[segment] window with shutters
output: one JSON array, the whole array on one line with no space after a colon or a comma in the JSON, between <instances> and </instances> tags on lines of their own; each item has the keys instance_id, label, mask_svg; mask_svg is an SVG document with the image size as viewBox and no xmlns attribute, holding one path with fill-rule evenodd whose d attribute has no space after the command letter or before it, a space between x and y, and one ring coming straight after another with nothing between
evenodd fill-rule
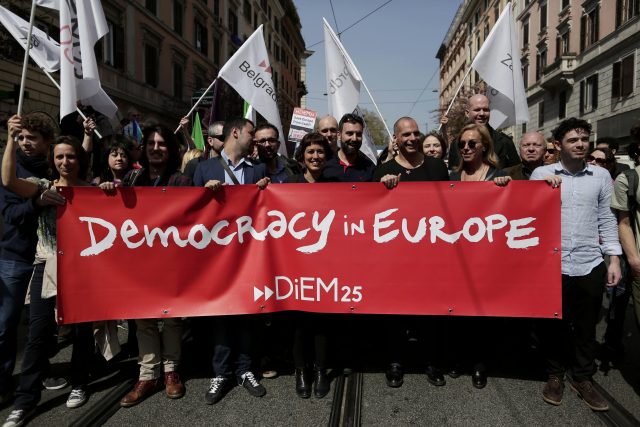
<instances>
[{"instance_id":1,"label":"window with shutters","mask_svg":"<svg viewBox=\"0 0 640 427\"><path fill-rule=\"evenodd\" d=\"M179 62L173 62L173 96L178 99L182 100L184 93L184 65Z\"/></svg>"},{"instance_id":2,"label":"window with shutters","mask_svg":"<svg viewBox=\"0 0 640 427\"><path fill-rule=\"evenodd\" d=\"M558 104L558 118L563 120L566 116L567 96L567 92L565 91L561 91L558 97L559 106Z\"/></svg>"},{"instance_id":3,"label":"window with shutters","mask_svg":"<svg viewBox=\"0 0 640 427\"><path fill-rule=\"evenodd\" d=\"M589 12L585 12L581 18L581 35L580 40L581 46L581 50L585 50L599 40L599 5L595 5Z\"/></svg>"},{"instance_id":4,"label":"window with shutters","mask_svg":"<svg viewBox=\"0 0 640 427\"><path fill-rule=\"evenodd\" d=\"M538 127L543 127L544 125L545 108L545 104L544 101L541 101L538 105Z\"/></svg>"},{"instance_id":5,"label":"window with shutters","mask_svg":"<svg viewBox=\"0 0 640 427\"><path fill-rule=\"evenodd\" d=\"M124 29L109 18L107 18L107 24L109 31L105 36L96 43L95 47L96 59L98 61L123 71L125 54L124 49Z\"/></svg>"},{"instance_id":6,"label":"window with shutters","mask_svg":"<svg viewBox=\"0 0 640 427\"><path fill-rule=\"evenodd\" d=\"M624 24L628 21L640 15L640 0L616 0L616 28Z\"/></svg>"},{"instance_id":7,"label":"window with shutters","mask_svg":"<svg viewBox=\"0 0 640 427\"><path fill-rule=\"evenodd\" d=\"M194 45L195 49L207 57L208 51L208 42L207 44L208 39L207 30L204 24L198 20L194 23Z\"/></svg>"},{"instance_id":8,"label":"window with shutters","mask_svg":"<svg viewBox=\"0 0 640 427\"><path fill-rule=\"evenodd\" d=\"M158 47L154 45L150 44L144 44L144 69L145 83L157 88L158 82L158 74L159 62Z\"/></svg>"},{"instance_id":9,"label":"window with shutters","mask_svg":"<svg viewBox=\"0 0 640 427\"><path fill-rule=\"evenodd\" d=\"M599 75L595 74L591 76L580 82L580 112L581 114L593 111L597 109L598 101L598 76Z\"/></svg>"},{"instance_id":10,"label":"window with shutters","mask_svg":"<svg viewBox=\"0 0 640 427\"><path fill-rule=\"evenodd\" d=\"M184 16L184 5L182 0L174 0L173 5L173 28L175 33L182 36L183 34L183 30L184 24L183 26Z\"/></svg>"},{"instance_id":11,"label":"window with shutters","mask_svg":"<svg viewBox=\"0 0 640 427\"><path fill-rule=\"evenodd\" d=\"M614 63L612 73L612 92L611 94L612 98L618 98L625 97L633 93L634 79L635 74L634 69L635 55L631 54L621 60Z\"/></svg>"}]
</instances>

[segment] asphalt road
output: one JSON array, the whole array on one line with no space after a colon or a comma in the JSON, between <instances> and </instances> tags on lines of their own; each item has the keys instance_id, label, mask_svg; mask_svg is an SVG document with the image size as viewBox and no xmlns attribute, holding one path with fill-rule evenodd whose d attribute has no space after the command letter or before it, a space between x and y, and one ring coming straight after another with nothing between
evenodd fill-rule
<instances>
[{"instance_id":1,"label":"asphalt road","mask_svg":"<svg viewBox=\"0 0 640 427\"><path fill-rule=\"evenodd\" d=\"M507 340L499 344L499 356L489 361L490 375L487 387L481 390L474 389L467 374L455 379L447 378L447 386L435 387L428 383L418 361L410 366L403 387L396 389L385 387L384 366L375 355L375 346L365 345L358 349L369 363L363 368L360 407L361 425L444 425L459 426L542 425L546 426L565 425L595 426L610 425L592 411L567 387L563 405L556 407L546 404L541 397L544 377L535 349L523 349L521 345ZM338 380L333 380L331 393L323 399L300 399L295 395L293 374L286 372L274 379L263 379L268 394L262 398L254 398L240 387L234 387L219 404L211 406L204 404L204 396L209 380L207 372L184 368L191 373L185 377L187 392L183 399L170 400L161 391L138 406L120 409L115 405L114 390L127 388L122 382L135 376L136 368L135 361L131 359L114 363L108 368L112 373L90 384L91 397L87 405L77 409L67 409L65 403L69 388L57 391L43 391L43 398L36 415L29 424L35 426L88 425L85 417L101 406L110 406L115 412L104 423L109 426L158 426L163 425L193 426L216 425L227 426L262 425L277 426L328 425L332 414L332 399ZM636 419L640 421L640 333L633 322L630 306L627 312L625 338L626 356L623 364L607 372L599 371L594 379ZM63 373L68 370L70 347L65 347L53 360L55 372ZM5 419L11 408L0 409L0 418ZM602 321L597 332L602 336L604 325Z\"/></svg>"}]
</instances>

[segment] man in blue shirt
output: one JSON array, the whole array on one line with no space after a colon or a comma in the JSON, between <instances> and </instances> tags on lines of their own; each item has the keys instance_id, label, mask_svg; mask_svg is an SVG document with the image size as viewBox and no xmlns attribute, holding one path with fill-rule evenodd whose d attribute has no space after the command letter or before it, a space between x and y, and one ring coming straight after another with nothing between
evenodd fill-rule
<instances>
[{"instance_id":1,"label":"man in blue shirt","mask_svg":"<svg viewBox=\"0 0 640 427\"><path fill-rule=\"evenodd\" d=\"M608 411L608 404L593 386L591 377L596 372L595 361L596 342L595 331L605 286L615 286L621 277L619 256L622 252L618 237L616 218L611 210L612 180L607 169L587 164L584 159L589 149L591 125L582 119L570 118L560 123L553 133L554 144L560 153L560 162L536 168L530 180L546 180L552 187L561 189L562 265L562 302L563 318L561 326L555 321L546 321L541 331L541 339L547 361L548 382L543 390L543 400L557 406L562 402L565 368L570 368L571 374L568 378L570 385L593 411ZM611 258L608 267L604 263L604 254ZM571 356L565 361L564 356Z\"/></svg>"}]
</instances>

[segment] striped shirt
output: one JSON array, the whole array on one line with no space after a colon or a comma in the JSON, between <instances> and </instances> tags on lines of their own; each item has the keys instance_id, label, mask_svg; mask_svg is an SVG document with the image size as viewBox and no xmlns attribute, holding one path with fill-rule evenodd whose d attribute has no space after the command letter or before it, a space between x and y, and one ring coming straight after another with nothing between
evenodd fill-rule
<instances>
[{"instance_id":1,"label":"striped shirt","mask_svg":"<svg viewBox=\"0 0 640 427\"><path fill-rule=\"evenodd\" d=\"M617 221L611 209L611 199L613 187L611 177L608 171L602 167L585 164L584 168L575 174L568 172L560 162L540 167L535 169L531 176L531 180L541 180L550 175L558 175L562 177L561 192L562 265L562 274L570 276L584 276L590 273L593 268L603 262L603 255L621 255L622 251L618 236Z\"/></svg>"}]
</instances>

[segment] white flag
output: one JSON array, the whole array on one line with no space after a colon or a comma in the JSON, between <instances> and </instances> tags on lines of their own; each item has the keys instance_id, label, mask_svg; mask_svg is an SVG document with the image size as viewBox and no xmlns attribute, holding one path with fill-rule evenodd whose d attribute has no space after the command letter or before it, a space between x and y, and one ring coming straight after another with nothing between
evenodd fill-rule
<instances>
[{"instance_id":1,"label":"white flag","mask_svg":"<svg viewBox=\"0 0 640 427\"><path fill-rule=\"evenodd\" d=\"M64 0L35 0L35 4L39 6L40 6L57 10L59 10L61 1L66 1Z\"/></svg>"},{"instance_id":2,"label":"white flag","mask_svg":"<svg viewBox=\"0 0 640 427\"><path fill-rule=\"evenodd\" d=\"M60 69L60 45L46 33L34 26L32 29L31 42L29 50L30 57L34 60L39 67L51 73ZM27 42L29 23L13 13L1 6L0 7L0 22L25 50L27 47Z\"/></svg>"},{"instance_id":3,"label":"white flag","mask_svg":"<svg viewBox=\"0 0 640 427\"><path fill-rule=\"evenodd\" d=\"M225 64L218 73L218 77L223 79L238 92L241 97L247 102L270 123L278 129L281 143L278 153L286 155L286 147L277 104L276 89L273 83L272 74L272 69L269 63L268 53L264 41L263 28L261 24L256 30L243 44L238 50Z\"/></svg>"},{"instance_id":4,"label":"white flag","mask_svg":"<svg viewBox=\"0 0 640 427\"><path fill-rule=\"evenodd\" d=\"M471 66L488 85L488 95L491 105L490 125L496 129L529 121L529 114L522 73L515 23L511 14L511 3L507 3L504 10L477 54Z\"/></svg>"},{"instance_id":5,"label":"white flag","mask_svg":"<svg viewBox=\"0 0 640 427\"><path fill-rule=\"evenodd\" d=\"M324 27L325 57L329 114L333 116L339 121L344 114L351 113L360 114L356 111L359 101L362 78L360 74L338 38L331 28L327 21L323 17ZM368 131L364 131L363 135L362 152L375 163L377 159L377 151Z\"/></svg>"},{"instance_id":6,"label":"white flag","mask_svg":"<svg viewBox=\"0 0 640 427\"><path fill-rule=\"evenodd\" d=\"M60 4L60 30L61 60L60 81L61 89L60 114L61 118L75 111L77 99L85 105L89 105L106 116L114 118L117 107L101 87L94 50L95 43L108 32L107 22L99 0L62 0Z\"/></svg>"}]
</instances>

